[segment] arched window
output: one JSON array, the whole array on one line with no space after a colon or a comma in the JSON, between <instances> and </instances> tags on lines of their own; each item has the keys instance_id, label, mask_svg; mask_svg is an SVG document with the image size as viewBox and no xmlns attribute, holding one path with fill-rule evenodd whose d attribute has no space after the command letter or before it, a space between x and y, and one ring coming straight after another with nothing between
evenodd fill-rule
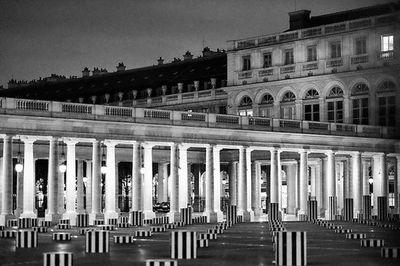
<instances>
[{"instance_id":1,"label":"arched window","mask_svg":"<svg viewBox=\"0 0 400 266\"><path fill-rule=\"evenodd\" d=\"M311 99L318 99L319 95L318 91L314 89L309 89L311 90L308 90L305 96L305 100L313 100L311 101L304 101L303 112L304 114L304 120L311 121L319 121L320 119L320 109L319 102Z\"/></svg>"},{"instance_id":2,"label":"arched window","mask_svg":"<svg viewBox=\"0 0 400 266\"><path fill-rule=\"evenodd\" d=\"M261 105L259 108L259 115L261 116L268 117L272 117L273 115L273 108L272 106L274 102L273 96L268 93L266 93L263 97L261 101Z\"/></svg>"},{"instance_id":3,"label":"arched window","mask_svg":"<svg viewBox=\"0 0 400 266\"><path fill-rule=\"evenodd\" d=\"M293 92L289 91L285 93L282 99L282 102L291 102L296 100L296 98Z\"/></svg>"},{"instance_id":4,"label":"arched window","mask_svg":"<svg viewBox=\"0 0 400 266\"><path fill-rule=\"evenodd\" d=\"M241 99L239 107L238 114L242 116L251 116L253 115L252 102L251 98L249 96L245 96Z\"/></svg>"},{"instance_id":5,"label":"arched window","mask_svg":"<svg viewBox=\"0 0 400 266\"><path fill-rule=\"evenodd\" d=\"M378 86L377 95L376 94L377 99L378 113L377 112L378 118L378 122L380 126L387 126L394 127L396 124L395 117L396 111L396 97L395 93L396 89L396 85L391 81L384 81Z\"/></svg>"},{"instance_id":6,"label":"arched window","mask_svg":"<svg viewBox=\"0 0 400 266\"><path fill-rule=\"evenodd\" d=\"M352 90L351 94L354 95L362 95L367 94L369 93L369 89L367 85L364 83L357 83L352 89Z\"/></svg>"},{"instance_id":7,"label":"arched window","mask_svg":"<svg viewBox=\"0 0 400 266\"><path fill-rule=\"evenodd\" d=\"M319 98L319 94L317 90L313 89L309 89L311 90L308 90L305 96L305 99L314 99Z\"/></svg>"},{"instance_id":8,"label":"arched window","mask_svg":"<svg viewBox=\"0 0 400 266\"><path fill-rule=\"evenodd\" d=\"M241 99L240 104L240 106L250 106L252 105L252 101L250 97L246 96L245 96Z\"/></svg>"},{"instance_id":9,"label":"arched window","mask_svg":"<svg viewBox=\"0 0 400 266\"><path fill-rule=\"evenodd\" d=\"M274 100L272 96L268 93L264 95L261 101L261 104L273 104Z\"/></svg>"},{"instance_id":10,"label":"arched window","mask_svg":"<svg viewBox=\"0 0 400 266\"><path fill-rule=\"evenodd\" d=\"M342 89L341 88L336 86L337 87L333 87L329 93L328 97L342 97L343 95L344 94Z\"/></svg>"},{"instance_id":11,"label":"arched window","mask_svg":"<svg viewBox=\"0 0 400 266\"><path fill-rule=\"evenodd\" d=\"M395 91L396 89L396 85L391 81L385 81L381 83L378 87L378 91Z\"/></svg>"},{"instance_id":12,"label":"arched window","mask_svg":"<svg viewBox=\"0 0 400 266\"><path fill-rule=\"evenodd\" d=\"M336 86L329 91L327 102L328 106L327 111L328 122L343 123L343 95L343 91L340 87Z\"/></svg>"}]
</instances>

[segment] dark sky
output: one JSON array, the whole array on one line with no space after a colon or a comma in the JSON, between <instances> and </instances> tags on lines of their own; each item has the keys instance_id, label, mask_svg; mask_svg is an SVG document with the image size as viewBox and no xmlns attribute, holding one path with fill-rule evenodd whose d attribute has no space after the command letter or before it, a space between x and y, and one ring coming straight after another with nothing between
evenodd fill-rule
<instances>
[{"instance_id":1,"label":"dark sky","mask_svg":"<svg viewBox=\"0 0 400 266\"><path fill-rule=\"evenodd\" d=\"M318 15L382 3L393 2L389 0L212 0L6 0L0 0L0 85L6 86L7 82L12 78L19 80L30 80L48 76L53 73L67 76L74 75L81 76L81 71L86 65L91 71L94 67L105 68L109 71L114 71L118 62L124 62L128 69L155 64L157 58L161 56L168 61L175 57L180 57L188 50L199 56L204 44L213 49L219 48L226 49L226 41L228 40L279 32L288 29L288 12L301 9L308 9L312 11L311 15Z\"/></svg>"}]
</instances>

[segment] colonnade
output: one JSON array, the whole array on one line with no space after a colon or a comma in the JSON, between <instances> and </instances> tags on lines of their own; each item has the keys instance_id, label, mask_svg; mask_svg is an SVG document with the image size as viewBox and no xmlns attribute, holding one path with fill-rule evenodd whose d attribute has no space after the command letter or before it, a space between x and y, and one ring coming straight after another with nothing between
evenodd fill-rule
<instances>
[{"instance_id":1,"label":"colonnade","mask_svg":"<svg viewBox=\"0 0 400 266\"><path fill-rule=\"evenodd\" d=\"M339 213L342 205L338 200L352 199L352 216L356 218L365 213L364 202L370 195L370 183L373 183L372 205L377 207L382 198L386 203L386 214L388 210L388 190L387 157L395 161L394 188L394 212L399 214L399 183L400 155L395 154L350 152L327 150L288 149L277 147L248 147L237 145L219 145L188 143L127 141L46 137L0 135L3 143L0 164L0 226L16 215L20 217L36 217L35 204L35 181L34 156L35 142L49 148L47 152L42 152L48 160L48 176L46 220L56 221L60 218L69 218L74 225L76 215L80 213L89 213L89 224L100 218L117 218L120 212L117 201L118 173L116 156L118 145L128 146L132 157L123 160L132 162L131 188L131 211L143 211L146 219L156 217L153 208L153 161L154 146L169 148L169 157L158 161L158 175L160 180L168 180L168 182L159 182L157 193L160 201L170 201L170 210L167 214L172 222L180 218L180 209L191 205L191 196L190 163L205 163L205 204L204 213L210 221L222 221L223 215L221 208L221 152L227 152L232 154L227 168L229 179L229 204L237 206L238 214L243 216L245 221L252 221L263 214L262 199L262 167L270 166L267 174L269 191L266 192L270 203L278 204L280 211L286 215L307 215L307 203L311 198L318 202L318 216L333 220ZM18 186L17 193L18 211L12 209L13 173L13 139L19 139L24 144L23 173L17 173ZM64 194L64 173L59 173L58 166L63 163L64 158L60 158L60 143L66 146L65 198ZM189 161L188 154L192 148L203 153L204 162ZM91 158L77 158L77 145L91 151ZM105 204L102 210L102 177L104 173ZM86 171L86 202L84 198L83 172ZM347 172L340 168L340 158L345 158ZM372 165L372 182L369 177L369 165ZM286 188L286 199L282 198L284 185ZM374 207L372 215L379 215L378 210ZM286 159L287 154L294 155L295 159ZM83 161L87 161L85 171ZM100 171L103 165L105 172Z\"/></svg>"}]
</instances>

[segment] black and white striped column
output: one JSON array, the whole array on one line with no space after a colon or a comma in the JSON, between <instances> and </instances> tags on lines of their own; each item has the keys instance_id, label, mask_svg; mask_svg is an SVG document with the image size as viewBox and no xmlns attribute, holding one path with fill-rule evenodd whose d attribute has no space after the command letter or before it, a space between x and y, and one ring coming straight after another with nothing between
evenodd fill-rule
<instances>
[{"instance_id":1,"label":"black and white striped column","mask_svg":"<svg viewBox=\"0 0 400 266\"><path fill-rule=\"evenodd\" d=\"M72 266L73 264L73 253L71 252L45 252L47 253L43 253L44 261L43 266Z\"/></svg>"},{"instance_id":2,"label":"black and white striped column","mask_svg":"<svg viewBox=\"0 0 400 266\"><path fill-rule=\"evenodd\" d=\"M177 260L169 259L147 259L146 262L146 266L178 266L178 262Z\"/></svg>"},{"instance_id":3,"label":"black and white striped column","mask_svg":"<svg viewBox=\"0 0 400 266\"><path fill-rule=\"evenodd\" d=\"M237 206L235 205L228 205L226 211L226 221L229 222L233 222L231 223L236 224L237 220Z\"/></svg>"},{"instance_id":4,"label":"black and white striped column","mask_svg":"<svg viewBox=\"0 0 400 266\"><path fill-rule=\"evenodd\" d=\"M344 220L347 221L352 221L353 217L353 199L351 198L346 198L344 204Z\"/></svg>"},{"instance_id":5,"label":"black and white striped column","mask_svg":"<svg viewBox=\"0 0 400 266\"><path fill-rule=\"evenodd\" d=\"M18 232L17 230L16 241L16 247L19 248L36 248L38 244L38 234L36 231L30 230L19 230Z\"/></svg>"},{"instance_id":6,"label":"black and white striped column","mask_svg":"<svg viewBox=\"0 0 400 266\"><path fill-rule=\"evenodd\" d=\"M176 259L192 259L197 258L197 233L194 231L175 231L171 232L171 258Z\"/></svg>"},{"instance_id":7,"label":"black and white striped column","mask_svg":"<svg viewBox=\"0 0 400 266\"><path fill-rule=\"evenodd\" d=\"M89 215L87 214L77 214L76 221L77 228L78 227L88 227L89 225Z\"/></svg>"},{"instance_id":8,"label":"black and white striped column","mask_svg":"<svg viewBox=\"0 0 400 266\"><path fill-rule=\"evenodd\" d=\"M318 205L317 200L309 200L307 203L307 215L308 221L312 221L317 219L318 217L318 212L317 214L318 209Z\"/></svg>"},{"instance_id":9,"label":"black and white striped column","mask_svg":"<svg viewBox=\"0 0 400 266\"><path fill-rule=\"evenodd\" d=\"M86 235L86 250L85 248L86 253L105 253L109 252L109 232L107 231L87 231L85 237Z\"/></svg>"},{"instance_id":10,"label":"black and white striped column","mask_svg":"<svg viewBox=\"0 0 400 266\"><path fill-rule=\"evenodd\" d=\"M274 221L281 220L281 218L279 214L279 203L269 203L268 221Z\"/></svg>"},{"instance_id":11,"label":"black and white striped column","mask_svg":"<svg viewBox=\"0 0 400 266\"><path fill-rule=\"evenodd\" d=\"M307 265L307 232L276 232L276 240L275 259L276 265Z\"/></svg>"},{"instance_id":12,"label":"black and white striped column","mask_svg":"<svg viewBox=\"0 0 400 266\"><path fill-rule=\"evenodd\" d=\"M188 208L181 208L180 212L181 220L181 221L185 223L185 225L193 224L192 223L192 208L190 207L186 207Z\"/></svg>"},{"instance_id":13,"label":"black and white striped column","mask_svg":"<svg viewBox=\"0 0 400 266\"><path fill-rule=\"evenodd\" d=\"M130 223L134 226L142 226L143 224L144 216L142 211L134 211L130 212Z\"/></svg>"},{"instance_id":14,"label":"black and white striped column","mask_svg":"<svg viewBox=\"0 0 400 266\"><path fill-rule=\"evenodd\" d=\"M371 196L369 195L363 195L362 205L363 213L363 219L368 220L372 219L371 218L372 213L371 202Z\"/></svg>"},{"instance_id":15,"label":"black and white striped column","mask_svg":"<svg viewBox=\"0 0 400 266\"><path fill-rule=\"evenodd\" d=\"M379 197L378 195L377 200L377 208L378 214L377 212L378 218L378 220L383 221L387 220L388 215L387 208L387 198L388 197L384 196Z\"/></svg>"}]
</instances>

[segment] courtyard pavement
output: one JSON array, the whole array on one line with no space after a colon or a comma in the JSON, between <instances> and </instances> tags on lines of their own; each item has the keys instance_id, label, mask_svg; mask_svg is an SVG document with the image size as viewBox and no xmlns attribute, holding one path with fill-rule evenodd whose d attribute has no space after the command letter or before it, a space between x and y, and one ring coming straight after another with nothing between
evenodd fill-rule
<instances>
[{"instance_id":1,"label":"courtyard pavement","mask_svg":"<svg viewBox=\"0 0 400 266\"><path fill-rule=\"evenodd\" d=\"M15 248L15 239L0 238L0 265L43 265L43 253L53 251L64 251L73 252L73 259L74 265L145 265L145 260L153 258L170 258L170 230L162 233L155 233L149 238L137 238L133 244L114 244L113 235L127 235L138 228L120 228L114 231L110 231L110 252L101 254L85 254L85 236L79 235L77 227L69 230L59 230L52 226L48 233L38 233L38 248ZM240 223L233 226L218 236L216 240L209 240L209 247L198 248L198 259L179 259L179 265L227 265L231 266L256 265L273 265L274 257L272 240L267 222L256 222L254 223ZM307 253L308 265L350 265L354 266L383 265L400 265L399 259L385 259L380 257L380 248L368 248L360 246L360 240L354 240L346 239L345 234L335 233L332 229L328 229L309 222L283 222L288 231L307 231ZM334 225L341 225L346 229L351 229L355 232L367 233L367 238L384 239L386 247L393 246L400 247L400 230L395 230L368 225L346 222L336 221ZM58 231L71 232L73 236L72 241L52 241L52 233ZM176 230L192 230L203 232L213 227L211 223L181 227Z\"/></svg>"}]
</instances>

